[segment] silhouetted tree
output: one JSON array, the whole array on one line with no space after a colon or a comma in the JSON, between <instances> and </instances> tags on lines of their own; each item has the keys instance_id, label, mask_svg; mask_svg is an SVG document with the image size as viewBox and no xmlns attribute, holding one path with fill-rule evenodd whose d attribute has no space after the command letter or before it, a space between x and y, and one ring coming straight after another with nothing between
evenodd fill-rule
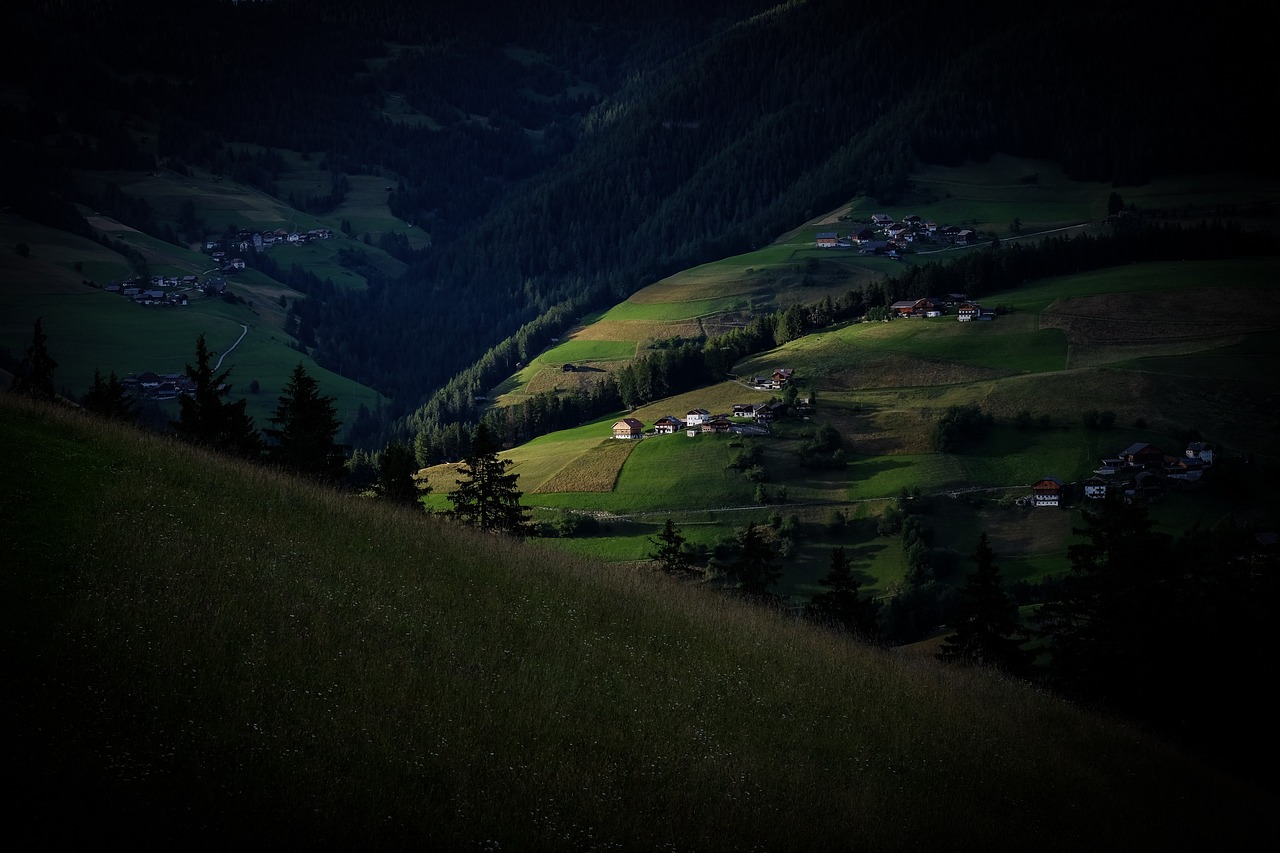
<instances>
[{"instance_id":1,"label":"silhouetted tree","mask_svg":"<svg viewBox=\"0 0 1280 853\"><path fill-rule=\"evenodd\" d=\"M697 574L697 570L693 563L693 558L686 540L669 517L662 532L649 541L657 549L647 555L648 559L656 561L662 571L675 576L687 576Z\"/></svg>"},{"instance_id":2,"label":"silhouetted tree","mask_svg":"<svg viewBox=\"0 0 1280 853\"><path fill-rule=\"evenodd\" d=\"M336 415L333 397L320 395L317 381L307 374L303 364L297 363L270 419L274 427L264 430L268 438L267 457L278 465L304 475L334 482L345 474L344 448L334 440L342 425Z\"/></svg>"},{"instance_id":3,"label":"silhouetted tree","mask_svg":"<svg viewBox=\"0 0 1280 853\"><path fill-rule=\"evenodd\" d=\"M861 585L856 579L844 548L840 545L832 550L829 571L819 582L827 590L811 596L807 611L810 617L825 623L836 625L861 640L869 642L877 641L881 635L878 620L879 607L875 599L861 595Z\"/></svg>"},{"instance_id":4,"label":"silhouetted tree","mask_svg":"<svg viewBox=\"0 0 1280 853\"><path fill-rule=\"evenodd\" d=\"M136 420L138 413L138 409L131 395L118 378L114 371L110 372L109 377L104 380L99 370L95 369L93 384L80 401L86 410L105 417L128 421Z\"/></svg>"},{"instance_id":5,"label":"silhouetted tree","mask_svg":"<svg viewBox=\"0 0 1280 853\"><path fill-rule=\"evenodd\" d=\"M781 576L781 570L772 562L774 554L772 548L758 525L751 522L739 537L739 551L735 559L727 568L726 575L735 582L739 591L746 595L757 598L773 598L772 588Z\"/></svg>"},{"instance_id":6,"label":"silhouetted tree","mask_svg":"<svg viewBox=\"0 0 1280 853\"><path fill-rule=\"evenodd\" d=\"M517 487L518 475L506 473L506 468L513 464L511 460L498 458L498 446L493 440L487 427L482 423L476 427L471 439L471 447L458 469L464 478L456 480L457 487L447 495L453 506L448 515L482 530L500 532L516 536L528 535L529 530L527 511L521 505L522 494Z\"/></svg>"},{"instance_id":7,"label":"silhouetted tree","mask_svg":"<svg viewBox=\"0 0 1280 853\"><path fill-rule=\"evenodd\" d=\"M42 329L42 318L37 318L34 323L32 342L27 348L11 383L11 389L36 399L52 401L56 398L53 381L53 374L58 364L50 355L47 348L47 338Z\"/></svg>"},{"instance_id":8,"label":"silhouetted tree","mask_svg":"<svg viewBox=\"0 0 1280 853\"><path fill-rule=\"evenodd\" d=\"M1084 526L1072 531L1086 540L1067 547L1072 568L1061 584L1059 597L1042 605L1035 618L1039 631L1048 640L1050 674L1056 688L1119 706L1142 703L1143 695L1152 691L1152 662L1163 658L1167 644L1168 619L1176 610L1171 603L1178 593L1169 537L1152 531L1152 522L1143 506L1108 496L1099 509L1083 513Z\"/></svg>"},{"instance_id":9,"label":"silhouetted tree","mask_svg":"<svg viewBox=\"0 0 1280 853\"><path fill-rule=\"evenodd\" d=\"M381 497L397 503L408 504L417 503L420 497L430 491L429 487L417 480L416 475L419 469L412 450L402 443L393 441L387 444L379 456L377 490Z\"/></svg>"},{"instance_id":10,"label":"silhouetted tree","mask_svg":"<svg viewBox=\"0 0 1280 853\"><path fill-rule=\"evenodd\" d=\"M955 632L945 640L939 658L945 661L989 665L1016 675L1024 672L1031 656L1021 647L1028 634L1018 622L1016 604L1001 586L1001 577L985 530L980 537L972 557L976 566L957 595L952 622Z\"/></svg>"},{"instance_id":11,"label":"silhouetted tree","mask_svg":"<svg viewBox=\"0 0 1280 853\"><path fill-rule=\"evenodd\" d=\"M231 387L227 380L230 374L230 369L215 375L210 363L213 354L208 350L203 333L196 341L196 365L187 364L185 372L195 387L190 394L184 393L179 398L179 418L171 424L179 436L191 442L204 445L220 451L252 457L261 455L262 443L251 417L246 413L246 400L228 401Z\"/></svg>"}]
</instances>

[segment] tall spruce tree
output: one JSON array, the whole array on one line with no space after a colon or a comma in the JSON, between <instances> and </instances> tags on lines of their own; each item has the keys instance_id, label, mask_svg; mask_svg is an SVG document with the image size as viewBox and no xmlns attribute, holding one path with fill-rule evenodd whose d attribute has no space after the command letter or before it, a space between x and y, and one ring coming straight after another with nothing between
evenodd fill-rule
<instances>
[{"instance_id":1,"label":"tall spruce tree","mask_svg":"<svg viewBox=\"0 0 1280 853\"><path fill-rule=\"evenodd\" d=\"M879 607L875 600L861 594L861 586L856 578L844 548L840 545L832 550L829 571L819 582L826 590L811 596L807 611L810 618L825 624L834 625L863 641L874 642L880 639L880 629L878 621Z\"/></svg>"},{"instance_id":2,"label":"tall spruce tree","mask_svg":"<svg viewBox=\"0 0 1280 853\"><path fill-rule=\"evenodd\" d=\"M418 502L420 497L430 491L430 487L415 478L419 470L413 451L403 443L393 441L387 444L378 457L378 470L377 491L380 496L393 502L410 505Z\"/></svg>"},{"instance_id":3,"label":"tall spruce tree","mask_svg":"<svg viewBox=\"0 0 1280 853\"><path fill-rule=\"evenodd\" d=\"M128 421L136 420L138 413L138 409L132 397L113 370L107 379L103 379L99 370L95 369L94 379L90 388L82 398L81 403L86 410L105 417Z\"/></svg>"},{"instance_id":4,"label":"tall spruce tree","mask_svg":"<svg viewBox=\"0 0 1280 853\"><path fill-rule=\"evenodd\" d=\"M284 468L306 476L335 482L345 474L345 448L334 440L342 424L337 418L333 397L320 395L317 381L307 373L303 365L298 362L280 397L274 416L269 419L274 426L265 430L268 440L267 457Z\"/></svg>"},{"instance_id":5,"label":"tall spruce tree","mask_svg":"<svg viewBox=\"0 0 1280 853\"><path fill-rule=\"evenodd\" d=\"M179 399L179 418L171 424L179 436L191 442L204 445L220 451L251 457L259 456L262 448L261 439L246 411L247 400L229 401L231 386L227 381L231 369L215 374L210 364L213 354L208 350L203 333L196 341L196 365L186 364L186 375L193 385L192 393L183 393Z\"/></svg>"},{"instance_id":6,"label":"tall spruce tree","mask_svg":"<svg viewBox=\"0 0 1280 853\"><path fill-rule=\"evenodd\" d=\"M47 347L47 338L42 329L42 318L37 318L34 323L32 341L26 350L11 383L11 389L36 399L53 402L56 397L53 380L53 375L58 364L49 353Z\"/></svg>"},{"instance_id":7,"label":"tall spruce tree","mask_svg":"<svg viewBox=\"0 0 1280 853\"><path fill-rule=\"evenodd\" d=\"M1084 512L1084 526L1072 531L1086 540L1067 547L1071 570L1063 579L1057 598L1042 605L1036 615L1037 630L1046 639L1050 654L1049 671L1053 685L1061 690L1120 708L1142 707L1148 696L1163 691L1164 672L1151 664L1168 654L1170 625L1181 617L1178 610L1179 581L1176 556L1169 536L1152 531L1152 522L1143 506L1108 496L1099 509Z\"/></svg>"},{"instance_id":8,"label":"tall spruce tree","mask_svg":"<svg viewBox=\"0 0 1280 853\"><path fill-rule=\"evenodd\" d=\"M1021 647L1028 634L1018 622L1016 604L1001 586L1002 580L987 535L983 530L972 556L975 564L975 570L968 575L965 585L959 590L952 621L954 633L945 640L939 658L945 661L992 666L1014 675L1022 675L1030 661L1030 654Z\"/></svg>"},{"instance_id":9,"label":"tall spruce tree","mask_svg":"<svg viewBox=\"0 0 1280 853\"><path fill-rule=\"evenodd\" d=\"M747 527L739 536L740 549L735 559L727 568L727 576L736 583L739 591L750 597L768 599L773 597L772 588L781 576L781 571L773 561L774 552L770 544L765 538L761 526L749 522Z\"/></svg>"},{"instance_id":10,"label":"tall spruce tree","mask_svg":"<svg viewBox=\"0 0 1280 853\"><path fill-rule=\"evenodd\" d=\"M686 577L698 573L686 540L671 519L667 517L663 531L649 541L656 548L646 556L650 559L657 562L661 570L674 576Z\"/></svg>"},{"instance_id":11,"label":"tall spruce tree","mask_svg":"<svg viewBox=\"0 0 1280 853\"><path fill-rule=\"evenodd\" d=\"M453 506L448 515L482 530L505 533L515 536L526 536L529 531L528 514L521 504L522 494L517 486L518 475L506 473L506 468L513 464L511 460L498 458L499 448L485 425L481 422L471 436L471 447L458 469L463 478L455 481L457 487L447 495Z\"/></svg>"}]
</instances>

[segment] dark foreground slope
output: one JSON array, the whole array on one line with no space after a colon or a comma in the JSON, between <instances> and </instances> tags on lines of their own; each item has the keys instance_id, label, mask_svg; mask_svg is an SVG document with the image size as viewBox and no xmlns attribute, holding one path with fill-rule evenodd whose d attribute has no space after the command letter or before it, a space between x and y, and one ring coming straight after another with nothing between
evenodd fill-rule
<instances>
[{"instance_id":1,"label":"dark foreground slope","mask_svg":"<svg viewBox=\"0 0 1280 853\"><path fill-rule=\"evenodd\" d=\"M783 617L652 576L604 571L529 544L512 544L202 454L161 439L2 397L0 404L3 575L6 763L20 788L10 823L24 849L86 840L204 848L287 843L291 846L537 850L643 849L1108 850L1235 849L1272 833L1275 799L1211 772L1147 738L1012 683L852 645Z\"/></svg>"}]
</instances>

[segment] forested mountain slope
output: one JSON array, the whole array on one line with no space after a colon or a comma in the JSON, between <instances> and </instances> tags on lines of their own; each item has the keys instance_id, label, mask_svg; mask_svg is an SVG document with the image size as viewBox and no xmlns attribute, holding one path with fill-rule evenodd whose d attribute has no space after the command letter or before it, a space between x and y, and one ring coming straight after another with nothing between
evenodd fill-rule
<instances>
[{"instance_id":1,"label":"forested mountain slope","mask_svg":"<svg viewBox=\"0 0 1280 853\"><path fill-rule=\"evenodd\" d=\"M15 13L15 33L35 50L7 58L5 201L37 216L75 226L64 203L77 197L73 169L197 167L223 172L289 199L300 210L323 211L341 202L350 175L385 176L393 212L431 234L428 249L387 242L409 269L401 277L373 276L367 289L308 298L297 307L322 365L388 393L404 411L471 365L474 372L433 405L449 418L466 417L472 390L503 374L587 308L605 304L679 268L762 244L808 214L862 193L890 202L917 161L953 163L1002 151L1059 160L1073 176L1132 183L1168 171L1272 170L1275 57L1260 41L1274 28L1236 8L1206 16L1189 4L1163 4L1159 13L1092 2L1040 11L1010 2L914 7L829 0L770 5L760 2L487 4L480 10L391 2L78 2L33 2ZM279 185L277 148L323 161L330 185L304 194Z\"/></svg>"}]
</instances>

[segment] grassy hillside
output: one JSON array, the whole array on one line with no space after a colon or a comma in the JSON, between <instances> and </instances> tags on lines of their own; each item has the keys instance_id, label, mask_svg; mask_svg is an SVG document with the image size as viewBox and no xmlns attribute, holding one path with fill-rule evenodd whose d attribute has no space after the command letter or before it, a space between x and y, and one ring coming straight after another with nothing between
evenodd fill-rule
<instances>
[{"instance_id":1,"label":"grassy hillside","mask_svg":"<svg viewBox=\"0 0 1280 853\"><path fill-rule=\"evenodd\" d=\"M9 570L3 574L8 765L28 769L12 805L18 846L56 846L81 842L224 847L269 843L329 847L558 850L667 849L1100 850L1236 849L1268 835L1276 801L1143 736L1011 682L851 644L787 618L648 573L612 570L541 547L479 536L429 518L323 490L123 428L32 405L0 396L1 481L7 513L0 527Z\"/></svg>"},{"instance_id":2,"label":"grassy hillside","mask_svg":"<svg viewBox=\"0 0 1280 853\"><path fill-rule=\"evenodd\" d=\"M318 365L310 355L297 351L285 329L286 303L306 298L302 293L253 268L239 273L228 284L240 301L231 303L193 291L186 307L149 307L136 305L101 287L134 274L125 256L97 242L5 213L0 214L0 237L7 248L25 243L30 253L24 257L8 248L0 256L0 345L18 358L29 343L34 319L41 318L58 366L55 383L73 397L88 389L95 369L124 376L145 372L181 372L194 355L195 339L202 333L215 353L228 352L248 326L248 332L223 365L232 368L233 391L248 398L250 414L263 426L270 415L294 365L301 361L325 393L335 397L340 419L349 423L362 403L371 409L380 402L376 391ZM111 182L155 211L157 222L173 226L183 201L192 203L212 234L234 225L256 229L338 227L340 216L324 219L303 215L258 190L195 171L186 176L170 172L93 172L79 176L89 192ZM352 249L389 275L401 272L404 265L377 249L341 235L336 239L300 246L279 246L269 251L270 259L283 271L296 266L341 286L365 288L366 278L337 262L338 252ZM106 215L82 208L89 225L102 237L139 251L152 274L209 276L216 273L210 258L195 246L185 249L149 236ZM374 213L363 186L350 203L364 205L362 215L349 206L344 213L361 217L362 225L391 227L383 192L381 220ZM253 380L259 383L259 393L248 392Z\"/></svg>"},{"instance_id":3,"label":"grassy hillside","mask_svg":"<svg viewBox=\"0 0 1280 853\"><path fill-rule=\"evenodd\" d=\"M632 452L601 467L592 453L615 418L541 438L510 452L531 504L548 512L607 511L611 528L563 546L602 560L641 561L667 515L712 544L745 524L796 515L801 523L800 547L787 556L781 593L807 596L835 544L857 549L867 585L885 592L902 576L902 552L895 538L875 537L874 527L830 524L834 509L848 518L873 517L904 488L944 494L972 490L1012 577L1034 577L1062 569L1070 522L1054 526L1056 538L1037 535L1032 553L1022 548L1026 512L1008 504L1048 473L1072 483L1089 477L1101 459L1136 441L1149 441L1175 454L1191 430L1238 457L1274 459L1277 339L1274 258L1196 262L1144 263L1040 280L983 300L1003 313L995 322L960 324L953 318L846 324L807 335L734 366L739 378L792 366L803 390L816 392L819 406L807 419L781 423L763 444L768 506L756 506L754 487L725 466L729 455L713 439L657 438L667 451ZM861 198L816 218L766 248L671 276L586 321L498 389L497 406L552 388L565 391L625 363L627 350L669 337L714 334L758 314L904 269L904 263L813 247L818 230L845 230L874 212L916 215L1014 239L1100 227L1111 186L1070 181L1047 162L997 156L987 163L953 168L921 167L909 196L887 209ZM1126 203L1177 218L1274 200L1277 187L1226 175L1158 181L1124 190ZM1176 495L1153 511L1170 532L1231 518L1276 518L1280 507L1267 495L1253 494L1233 506L1207 496ZM736 403L762 403L770 394L729 381L649 404L632 413L646 423L698 407L726 413ZM933 428L948 406L977 405L997 420L993 432L954 454L934 453ZM839 429L850 464L843 473L807 471L796 464L799 445L821 423ZM979 530L952 517L959 505L934 506L932 524L937 546L969 554ZM1082 413L1092 409L1115 412L1115 426L1103 432L1082 427ZM933 244L906 256L906 266L944 258L960 250ZM571 490L574 480L615 483L611 489ZM571 472L544 490L542 483L560 470ZM584 370L564 372L577 357Z\"/></svg>"}]
</instances>

